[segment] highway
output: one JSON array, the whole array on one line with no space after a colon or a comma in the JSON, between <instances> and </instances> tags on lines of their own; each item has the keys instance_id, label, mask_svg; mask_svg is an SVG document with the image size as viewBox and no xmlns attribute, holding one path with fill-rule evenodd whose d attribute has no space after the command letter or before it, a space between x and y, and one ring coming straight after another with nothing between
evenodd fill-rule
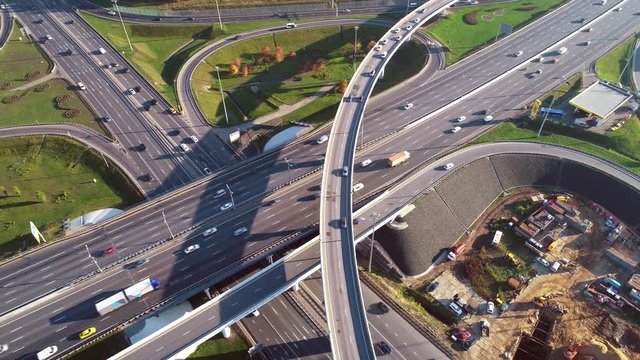
<instances>
[{"instance_id":1,"label":"highway","mask_svg":"<svg viewBox=\"0 0 640 360\"><path fill-rule=\"evenodd\" d=\"M111 358L120 360L144 358L150 354L163 358L167 358L194 343L201 343L227 326L260 308L302 279L308 277L320 268L320 241L317 237L260 272L253 275L219 296L154 334L153 338L147 338ZM426 189L432 186L450 173L441 170L441 163L452 162L459 168L477 159L502 153L543 155L561 159L569 159L604 172L640 191L640 177L616 165L590 155L569 149L545 144L523 143L493 143L464 148L432 163L396 186L389 192L377 199L376 203L356 214L367 218L374 212L381 214L379 228L388 219L392 218ZM355 225L354 230L356 241L363 240L370 231L371 223L366 222Z\"/></svg>"},{"instance_id":2,"label":"highway","mask_svg":"<svg viewBox=\"0 0 640 360\"><path fill-rule=\"evenodd\" d=\"M352 198L354 161L360 124L364 114L364 110L377 79L383 71L388 59L401 45L403 40L412 35L412 25L417 28L455 2L450 0L435 0L421 6L412 13L398 22L404 26L401 30L389 30L379 43L383 45L380 50L369 52L356 71L347 88L345 94L358 96L361 100L342 101L338 108L329 137L323 171L320 210L319 232L321 239L321 253L324 294L332 353L334 359L375 359L375 353L370 334L358 278L352 226ZM395 36L391 46L385 43Z\"/></svg>"},{"instance_id":3,"label":"highway","mask_svg":"<svg viewBox=\"0 0 640 360\"><path fill-rule=\"evenodd\" d=\"M6 9L0 9L0 50L4 47L8 40L12 31L13 21L11 14L10 9L4 8Z\"/></svg>"},{"instance_id":4,"label":"highway","mask_svg":"<svg viewBox=\"0 0 640 360\"><path fill-rule=\"evenodd\" d=\"M39 1L9 2L11 8L36 39L56 64L61 73L73 83L83 82L87 89L79 92L95 109L99 121L103 121L104 117L110 116L113 120L105 123L122 147L144 171L133 177L150 197L191 182L204 174L204 167L214 170L233 164L236 160L222 141L213 134L207 124L191 123L179 116L166 114L166 110L169 106L155 90L135 71L123 72L126 62L77 15L73 13L71 7L63 2L56 6ZM152 99L156 99L159 103L146 112L142 106ZM185 153L177 147L182 142L193 148ZM195 135L202 141L193 145L188 135ZM127 90L137 86L141 89L134 95L128 94ZM103 65L116 63L120 66L107 69ZM99 54L98 48L105 48L106 54ZM45 35L50 35L52 39L46 40ZM146 179L147 175L152 177L151 182ZM147 148L142 149L141 143Z\"/></svg>"},{"instance_id":5,"label":"highway","mask_svg":"<svg viewBox=\"0 0 640 360\"><path fill-rule=\"evenodd\" d=\"M67 280L91 271L91 262L86 257L86 251L68 251L86 243L93 249L104 249L112 244L119 246L118 256L126 256L168 237L169 232L162 220L161 211L165 210L169 226L177 233L205 221L203 225L187 236L188 242L181 245L182 237L171 243L171 250L183 248L192 243L205 241L199 234L202 229L212 225L220 226L215 246L189 256L186 271L181 263L173 265L174 256L171 251L163 252L154 262L160 266L152 272L164 272L164 279L179 280L167 290L150 296L148 302L152 303L190 284L202 274L216 274L221 277L225 271L233 272L244 255L257 253L291 233L313 224L318 215L312 212L319 179L310 177L277 193L274 204L256 207L256 199L263 198L265 190L287 183L286 165L277 157L284 155L295 165L291 171L293 179L321 166L324 147L308 142L300 142L278 154L272 154L248 163L243 168L225 173L215 180L197 185L130 212L114 221L92 228L98 230L59 244L54 244L23 259L6 264L0 268L2 287L3 309L10 309L13 305L59 287ZM510 88L498 84L460 103L457 108L412 128L400 142L388 141L368 147L362 158L371 157L375 162L366 171L357 169L356 180L365 184L364 193L393 181L408 169L385 169L384 158L395 151L408 149L413 152L409 164L415 165L451 146L465 141L483 128L477 118L471 119L458 134L447 134L452 119L459 114L470 114L491 104L496 109L515 109L543 93L558 81L557 76L570 74L582 63L592 61L634 30L639 21L629 12L618 12L599 20L594 34L580 34L585 37L597 35L601 46L588 48L572 44L559 65L542 65L546 71L536 79L527 79L519 73L511 74L501 82ZM96 319L86 314L91 305L81 308L76 305L107 295L90 295L99 288L106 292L129 285L131 281L125 273L102 279L92 290L72 289L74 301L40 309L29 317L15 317L26 324L38 325L65 309L74 309L84 320L75 325L81 327ZM538 29L537 22L493 46L446 70L435 78L439 81L455 81L457 68L463 71L481 67L478 60L503 47L516 47L510 42L521 41L528 43L526 33ZM392 110L383 118L381 111L375 106L372 121L366 122L365 137L390 133L396 130L377 123L400 118L398 110ZM236 202L253 210L222 214L218 207L229 199L214 199L213 194L227 183L235 192ZM131 317L138 309L133 305L102 321L102 328ZM16 331L14 340L22 336L32 342L24 344L32 348L47 344L54 336L38 339L21 329ZM228 234L243 223L250 225L245 237L234 239ZM592 8L572 8L576 2L557 11L575 13L597 12ZM53 280L42 280L37 271L48 266ZM514 90L513 95L493 98L481 95ZM567 33L554 28L547 44ZM497 72L510 65L493 61ZM381 100L381 105L394 100L396 93ZM211 253L220 258L220 263L208 261ZM31 277L38 280L41 287L25 286L32 283ZM50 324L52 334L64 325ZM104 266L112 261L102 257L99 261ZM418 111L413 116L413 120L428 112ZM575 27L569 20L562 26ZM509 113L496 111L498 117ZM572 41L579 42L585 39L576 37ZM420 91L415 91L417 97L424 96ZM376 125L380 127L378 132L372 132ZM240 248L236 242L242 242L245 248ZM628 26L612 26L621 22ZM503 56L514 64L516 60ZM6 322L3 318L0 332Z\"/></svg>"}]
</instances>

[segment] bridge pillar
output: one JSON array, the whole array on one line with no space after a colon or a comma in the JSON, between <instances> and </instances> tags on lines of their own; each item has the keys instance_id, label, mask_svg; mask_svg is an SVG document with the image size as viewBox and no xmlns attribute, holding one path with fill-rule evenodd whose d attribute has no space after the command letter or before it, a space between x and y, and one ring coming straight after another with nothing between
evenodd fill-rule
<instances>
[{"instance_id":1,"label":"bridge pillar","mask_svg":"<svg viewBox=\"0 0 640 360\"><path fill-rule=\"evenodd\" d=\"M297 291L296 292L300 290L300 287L299 282L295 282L297 283L294 283L292 287L293 291Z\"/></svg>"},{"instance_id":2,"label":"bridge pillar","mask_svg":"<svg viewBox=\"0 0 640 360\"><path fill-rule=\"evenodd\" d=\"M211 296L209 288L206 288L204 291L210 301L212 298L212 296Z\"/></svg>"},{"instance_id":3,"label":"bridge pillar","mask_svg":"<svg viewBox=\"0 0 640 360\"><path fill-rule=\"evenodd\" d=\"M252 315L256 317L260 315L260 313L258 309L255 310L255 312L254 310L252 314L254 314Z\"/></svg>"},{"instance_id":4,"label":"bridge pillar","mask_svg":"<svg viewBox=\"0 0 640 360\"><path fill-rule=\"evenodd\" d=\"M222 334L224 338L229 338L231 335L231 331L230 327L226 327L222 330Z\"/></svg>"},{"instance_id":5,"label":"bridge pillar","mask_svg":"<svg viewBox=\"0 0 640 360\"><path fill-rule=\"evenodd\" d=\"M271 254L267 256L267 259L269 264L273 264L273 254Z\"/></svg>"},{"instance_id":6,"label":"bridge pillar","mask_svg":"<svg viewBox=\"0 0 640 360\"><path fill-rule=\"evenodd\" d=\"M382 68L380 72L379 79L383 79L385 74L385 68L386 66Z\"/></svg>"}]
</instances>

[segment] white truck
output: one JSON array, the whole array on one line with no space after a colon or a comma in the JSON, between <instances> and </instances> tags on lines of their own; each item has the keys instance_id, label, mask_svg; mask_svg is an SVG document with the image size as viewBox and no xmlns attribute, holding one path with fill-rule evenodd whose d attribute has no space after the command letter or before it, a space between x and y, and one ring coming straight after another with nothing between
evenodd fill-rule
<instances>
[{"instance_id":1,"label":"white truck","mask_svg":"<svg viewBox=\"0 0 640 360\"><path fill-rule=\"evenodd\" d=\"M161 284L157 278L147 278L107 298L96 303L95 308L98 314L102 316L115 310L125 305L130 302L140 298L146 294L159 288Z\"/></svg>"}]
</instances>

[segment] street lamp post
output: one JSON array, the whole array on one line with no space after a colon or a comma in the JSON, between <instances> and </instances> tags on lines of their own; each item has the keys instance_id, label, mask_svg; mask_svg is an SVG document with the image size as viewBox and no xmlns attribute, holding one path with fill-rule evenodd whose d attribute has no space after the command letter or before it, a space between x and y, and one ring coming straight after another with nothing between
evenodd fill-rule
<instances>
[{"instance_id":1,"label":"street lamp post","mask_svg":"<svg viewBox=\"0 0 640 360\"><path fill-rule=\"evenodd\" d=\"M621 73L617 82L620 86L622 85L621 82L621 80L628 66L631 61L632 57L628 57L630 58L624 58L620 60L626 60L626 63ZM634 50L635 52L635 49Z\"/></svg>"},{"instance_id":2,"label":"street lamp post","mask_svg":"<svg viewBox=\"0 0 640 360\"><path fill-rule=\"evenodd\" d=\"M223 29L224 31L223 26L221 19L221 16L219 8L218 0L215 0L216 8L219 20L219 24L222 31Z\"/></svg>"},{"instance_id":3,"label":"street lamp post","mask_svg":"<svg viewBox=\"0 0 640 360\"><path fill-rule=\"evenodd\" d=\"M540 127L537 133L537 137L540 137L543 127L547 119L549 112L546 112ZM554 93L554 95L551 102L549 106L549 108L552 108L555 101L556 100L559 89L559 86ZM563 81L561 84L563 84L566 80L566 78L564 77L562 77Z\"/></svg>"},{"instance_id":4,"label":"street lamp post","mask_svg":"<svg viewBox=\"0 0 640 360\"><path fill-rule=\"evenodd\" d=\"M286 162L288 173L288 183L290 186L291 182L291 171L290 173L291 166L286 157L284 157L285 162Z\"/></svg>"},{"instance_id":5,"label":"street lamp post","mask_svg":"<svg viewBox=\"0 0 640 360\"><path fill-rule=\"evenodd\" d=\"M372 263L374 244L374 239L376 224L377 219L380 215L381 214L375 212L370 215L373 225L373 230L371 235L370 250L369 264L368 268L368 272L371 272L372 268Z\"/></svg>"},{"instance_id":6,"label":"street lamp post","mask_svg":"<svg viewBox=\"0 0 640 360\"><path fill-rule=\"evenodd\" d=\"M118 3L117 5L118 0L111 0L115 7L122 25L127 41L131 51L133 52L132 43L131 45L130 39L127 32L126 27L123 21L120 10L119 11Z\"/></svg>"},{"instance_id":7,"label":"street lamp post","mask_svg":"<svg viewBox=\"0 0 640 360\"><path fill-rule=\"evenodd\" d=\"M230 196L231 202L235 212L236 208L235 202L233 197L233 193L230 188L228 184L225 184Z\"/></svg>"},{"instance_id":8,"label":"street lamp post","mask_svg":"<svg viewBox=\"0 0 640 360\"><path fill-rule=\"evenodd\" d=\"M171 239L174 239L174 234L172 232L166 219L165 213L166 212L162 211L163 220L168 229L171 236Z\"/></svg>"},{"instance_id":9,"label":"street lamp post","mask_svg":"<svg viewBox=\"0 0 640 360\"><path fill-rule=\"evenodd\" d=\"M220 92L221 94L223 107L225 116L226 124L228 125L229 123L227 110L225 101L225 97L223 91L223 89L219 72L220 69L217 65L215 68L219 82Z\"/></svg>"},{"instance_id":10,"label":"street lamp post","mask_svg":"<svg viewBox=\"0 0 640 360\"><path fill-rule=\"evenodd\" d=\"M359 28L359 26L354 26L355 33L354 46L354 57L353 64L354 74L355 76L356 68L356 63L357 45L357 32Z\"/></svg>"},{"instance_id":11,"label":"street lamp post","mask_svg":"<svg viewBox=\"0 0 640 360\"><path fill-rule=\"evenodd\" d=\"M99 272L103 272L99 265L95 259L91 254L90 252L87 244L85 244L86 249L88 254L88 256L94 263L99 271Z\"/></svg>"}]
</instances>

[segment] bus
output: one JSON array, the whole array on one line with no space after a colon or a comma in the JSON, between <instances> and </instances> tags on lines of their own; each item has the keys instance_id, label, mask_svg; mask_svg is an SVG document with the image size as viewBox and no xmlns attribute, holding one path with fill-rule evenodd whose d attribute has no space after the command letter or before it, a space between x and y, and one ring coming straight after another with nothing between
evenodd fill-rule
<instances>
[{"instance_id":1,"label":"bus","mask_svg":"<svg viewBox=\"0 0 640 360\"><path fill-rule=\"evenodd\" d=\"M559 109L549 108L545 107L541 107L538 113L542 116L548 116L557 118L561 118L563 117L565 113L563 110Z\"/></svg>"}]
</instances>

